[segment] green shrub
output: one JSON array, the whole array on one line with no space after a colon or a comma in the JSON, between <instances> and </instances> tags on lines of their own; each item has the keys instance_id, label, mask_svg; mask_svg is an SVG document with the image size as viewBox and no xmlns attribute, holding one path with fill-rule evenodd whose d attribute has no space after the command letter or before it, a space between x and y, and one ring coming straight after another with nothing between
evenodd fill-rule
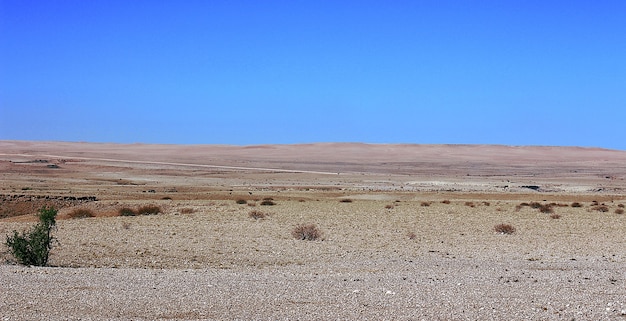
<instances>
[{"instance_id":1,"label":"green shrub","mask_svg":"<svg viewBox=\"0 0 626 321\"><path fill-rule=\"evenodd\" d=\"M56 224L56 220L57 210L52 207L44 207L39 210L39 223L32 228L30 232L23 231L21 234L14 230L12 236L7 236L6 244L12 254L20 264L31 266L46 266L48 261L52 241L51 230Z\"/></svg>"}]
</instances>

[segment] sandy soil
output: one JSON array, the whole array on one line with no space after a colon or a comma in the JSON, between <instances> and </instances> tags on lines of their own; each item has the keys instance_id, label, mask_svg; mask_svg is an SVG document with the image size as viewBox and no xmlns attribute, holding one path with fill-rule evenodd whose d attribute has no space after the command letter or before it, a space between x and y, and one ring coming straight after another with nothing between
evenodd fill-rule
<instances>
[{"instance_id":1,"label":"sandy soil","mask_svg":"<svg viewBox=\"0 0 626 321\"><path fill-rule=\"evenodd\" d=\"M626 320L626 215L619 214L625 205L626 152L581 148L429 145L310 144L306 145L224 146L134 145L0 141L0 237L30 227L35 221L34 212L46 203L61 208L49 267L38 268L17 266L4 244L0 245L0 314L3 320L200 320L324 320L335 319L408 320ZM298 224L315 224L324 235L317 241L295 240L291 233ZM121 207L137 208L143 205L161 206L161 215L118 217ZM96 217L70 220L70 213L77 208L92 210ZM515 233L507 235L494 232L494 225L505 223L515 227ZM551 214L526 206L534 202L551 207ZM252 210L266 214L262 220L250 217ZM274 206L260 205L265 198L273 198Z\"/></svg>"}]
</instances>

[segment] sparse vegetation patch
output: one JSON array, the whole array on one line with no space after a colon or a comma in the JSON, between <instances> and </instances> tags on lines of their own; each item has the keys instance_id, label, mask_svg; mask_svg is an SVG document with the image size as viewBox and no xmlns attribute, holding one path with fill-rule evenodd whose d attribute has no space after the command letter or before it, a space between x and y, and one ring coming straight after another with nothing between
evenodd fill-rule
<instances>
[{"instance_id":1,"label":"sparse vegetation patch","mask_svg":"<svg viewBox=\"0 0 626 321\"><path fill-rule=\"evenodd\" d=\"M83 208L78 208L80 209L75 209L68 214L69 217L75 219L86 218L95 217L95 215L93 211L89 209Z\"/></svg>"},{"instance_id":2,"label":"sparse vegetation patch","mask_svg":"<svg viewBox=\"0 0 626 321\"><path fill-rule=\"evenodd\" d=\"M320 239L323 233L318 229L316 225L312 224L303 224L295 227L292 231L292 236L296 239L301 240L314 241Z\"/></svg>"},{"instance_id":3,"label":"sparse vegetation patch","mask_svg":"<svg viewBox=\"0 0 626 321\"><path fill-rule=\"evenodd\" d=\"M494 226L494 230L498 233L503 234L511 234L515 233L516 229L512 225L508 224L498 224Z\"/></svg>"}]
</instances>

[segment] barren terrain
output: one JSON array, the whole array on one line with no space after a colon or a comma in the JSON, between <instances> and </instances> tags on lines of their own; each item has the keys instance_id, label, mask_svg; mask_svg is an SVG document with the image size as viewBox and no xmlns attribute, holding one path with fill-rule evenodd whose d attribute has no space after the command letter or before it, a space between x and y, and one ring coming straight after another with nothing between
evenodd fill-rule
<instances>
[{"instance_id":1,"label":"barren terrain","mask_svg":"<svg viewBox=\"0 0 626 321\"><path fill-rule=\"evenodd\" d=\"M447 145L319 144L245 146L197 145L199 146L0 141L0 237L29 228L37 220L33 214L43 205L54 205L60 212L49 267L25 267L17 265L4 244L0 245L0 316L5 320L336 320L626 320L626 156L626 152L591 148ZM296 240L291 233L299 224L315 224L323 236L315 241ZM119 216L121 207L136 209L147 204L161 207L159 215ZM516 228L513 234L497 233L493 226L506 223ZM70 218L75 209L90 209L94 217ZM252 218L252 211L266 215L262 218ZM270 200L275 205L261 205Z\"/></svg>"}]
</instances>

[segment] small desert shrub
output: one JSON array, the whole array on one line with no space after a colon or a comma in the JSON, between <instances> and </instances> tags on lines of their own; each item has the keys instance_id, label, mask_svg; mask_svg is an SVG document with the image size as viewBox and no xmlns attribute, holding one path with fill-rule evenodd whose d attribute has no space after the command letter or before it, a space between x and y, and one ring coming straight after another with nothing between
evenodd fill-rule
<instances>
[{"instance_id":1,"label":"small desert shrub","mask_svg":"<svg viewBox=\"0 0 626 321\"><path fill-rule=\"evenodd\" d=\"M243 199L237 199L236 202L238 204L247 204L247 200Z\"/></svg>"},{"instance_id":2,"label":"small desert shrub","mask_svg":"<svg viewBox=\"0 0 626 321\"><path fill-rule=\"evenodd\" d=\"M158 206L152 205L144 205L146 206L142 206L136 211L137 215L155 215L161 213L162 213L162 209Z\"/></svg>"},{"instance_id":3,"label":"small desert shrub","mask_svg":"<svg viewBox=\"0 0 626 321\"><path fill-rule=\"evenodd\" d=\"M263 199L263 200L267 201L271 201L275 200L271 197L266 197L264 198Z\"/></svg>"},{"instance_id":4,"label":"small desert shrub","mask_svg":"<svg viewBox=\"0 0 626 321\"><path fill-rule=\"evenodd\" d=\"M490 202L484 201L481 203L486 206L490 206L491 205Z\"/></svg>"},{"instance_id":5,"label":"small desert shrub","mask_svg":"<svg viewBox=\"0 0 626 321\"><path fill-rule=\"evenodd\" d=\"M618 214L624 214L624 210L623 208L619 208L615 210L615 213Z\"/></svg>"},{"instance_id":6,"label":"small desert shrub","mask_svg":"<svg viewBox=\"0 0 626 321\"><path fill-rule=\"evenodd\" d=\"M518 205L522 207L526 206L530 206L530 204L526 202L523 202Z\"/></svg>"},{"instance_id":7,"label":"small desert shrub","mask_svg":"<svg viewBox=\"0 0 626 321\"><path fill-rule=\"evenodd\" d=\"M420 206L427 207L431 205L431 203L429 202L424 201L420 203Z\"/></svg>"},{"instance_id":8,"label":"small desert shrub","mask_svg":"<svg viewBox=\"0 0 626 321\"><path fill-rule=\"evenodd\" d=\"M31 231L27 233L25 231L20 234L14 230L12 236L7 236L6 241L6 245L9 249L10 253L16 258L19 263L24 265L43 266L47 265L50 251L52 247L52 242L54 238L51 235L51 231L56 224L56 220L57 210L52 207L42 207L39 211L38 217L40 222L36 225L32 227Z\"/></svg>"},{"instance_id":9,"label":"small desert shrub","mask_svg":"<svg viewBox=\"0 0 626 321\"><path fill-rule=\"evenodd\" d=\"M321 238L322 234L320 230L313 224L303 224L297 226L293 229L291 234L295 239L302 240L314 241Z\"/></svg>"},{"instance_id":10,"label":"small desert shrub","mask_svg":"<svg viewBox=\"0 0 626 321\"><path fill-rule=\"evenodd\" d=\"M494 230L498 233L503 234L511 234L515 233L516 229L512 225L508 224L499 224L494 226Z\"/></svg>"},{"instance_id":11,"label":"small desert shrub","mask_svg":"<svg viewBox=\"0 0 626 321\"><path fill-rule=\"evenodd\" d=\"M544 204L546 205L542 205L539 207L539 211L542 213L547 213L549 214L555 212L550 204Z\"/></svg>"},{"instance_id":12,"label":"small desert shrub","mask_svg":"<svg viewBox=\"0 0 626 321\"><path fill-rule=\"evenodd\" d=\"M473 207L471 208L475 207L475 204L472 202L468 202L470 201L464 203L465 206Z\"/></svg>"},{"instance_id":13,"label":"small desert shrub","mask_svg":"<svg viewBox=\"0 0 626 321\"><path fill-rule=\"evenodd\" d=\"M250 207L255 207L256 205L256 203L254 202L249 202L247 205Z\"/></svg>"},{"instance_id":14,"label":"small desert shrub","mask_svg":"<svg viewBox=\"0 0 626 321\"><path fill-rule=\"evenodd\" d=\"M561 217L561 215L557 214L552 214L551 213L550 218L555 219L560 219Z\"/></svg>"},{"instance_id":15,"label":"small desert shrub","mask_svg":"<svg viewBox=\"0 0 626 321\"><path fill-rule=\"evenodd\" d=\"M451 203L450 200L444 200L442 201L441 202L441 203L446 204L450 204Z\"/></svg>"},{"instance_id":16,"label":"small desert shrub","mask_svg":"<svg viewBox=\"0 0 626 321\"><path fill-rule=\"evenodd\" d=\"M518 212L521 210L522 206L523 205L516 205L515 207L515 211Z\"/></svg>"},{"instance_id":17,"label":"small desert shrub","mask_svg":"<svg viewBox=\"0 0 626 321\"><path fill-rule=\"evenodd\" d=\"M172 198L168 196L164 196L166 197L163 197L160 199L165 200L172 200Z\"/></svg>"},{"instance_id":18,"label":"small desert shrub","mask_svg":"<svg viewBox=\"0 0 626 321\"><path fill-rule=\"evenodd\" d=\"M69 217L74 219L87 218L93 217L95 216L94 212L89 209L81 208L79 209L75 209L68 214Z\"/></svg>"},{"instance_id":19,"label":"small desert shrub","mask_svg":"<svg viewBox=\"0 0 626 321\"><path fill-rule=\"evenodd\" d=\"M620 208L624 208L625 207L624 204L618 204L619 209Z\"/></svg>"},{"instance_id":20,"label":"small desert shrub","mask_svg":"<svg viewBox=\"0 0 626 321\"><path fill-rule=\"evenodd\" d=\"M256 220L265 218L268 215L263 212L255 210L251 211L248 213L249 217L253 218Z\"/></svg>"},{"instance_id":21,"label":"small desert shrub","mask_svg":"<svg viewBox=\"0 0 626 321\"><path fill-rule=\"evenodd\" d=\"M573 202L571 205L571 207L575 208L579 208L584 206L581 203L577 202Z\"/></svg>"},{"instance_id":22,"label":"small desert shrub","mask_svg":"<svg viewBox=\"0 0 626 321\"><path fill-rule=\"evenodd\" d=\"M118 210L119 215L122 216L135 216L138 214L132 209L127 207L123 207Z\"/></svg>"},{"instance_id":23,"label":"small desert shrub","mask_svg":"<svg viewBox=\"0 0 626 321\"><path fill-rule=\"evenodd\" d=\"M543 205L541 203L537 202L532 202L528 205L532 208L535 209L540 209Z\"/></svg>"},{"instance_id":24,"label":"small desert shrub","mask_svg":"<svg viewBox=\"0 0 626 321\"><path fill-rule=\"evenodd\" d=\"M407 232L407 237L411 240L415 240L417 237L416 233L414 232L409 232L408 234Z\"/></svg>"},{"instance_id":25,"label":"small desert shrub","mask_svg":"<svg viewBox=\"0 0 626 321\"><path fill-rule=\"evenodd\" d=\"M260 203L260 205L267 206L272 206L277 204L274 201L270 200L266 200L268 199L264 200Z\"/></svg>"},{"instance_id":26,"label":"small desert shrub","mask_svg":"<svg viewBox=\"0 0 626 321\"><path fill-rule=\"evenodd\" d=\"M609 210L609 208L605 205L597 205L593 207L592 206L592 210L600 212L608 212Z\"/></svg>"},{"instance_id":27,"label":"small desert shrub","mask_svg":"<svg viewBox=\"0 0 626 321\"><path fill-rule=\"evenodd\" d=\"M195 212L195 209L193 208L182 208L180 211L181 214L191 214Z\"/></svg>"},{"instance_id":28,"label":"small desert shrub","mask_svg":"<svg viewBox=\"0 0 626 321\"><path fill-rule=\"evenodd\" d=\"M127 230L130 229L131 224L128 222L123 222L122 224L122 228Z\"/></svg>"},{"instance_id":29,"label":"small desert shrub","mask_svg":"<svg viewBox=\"0 0 626 321\"><path fill-rule=\"evenodd\" d=\"M386 204L388 205L385 205L385 209L394 209L394 205L390 204Z\"/></svg>"},{"instance_id":30,"label":"small desert shrub","mask_svg":"<svg viewBox=\"0 0 626 321\"><path fill-rule=\"evenodd\" d=\"M341 199L340 202L345 203L351 203L354 202L350 199Z\"/></svg>"}]
</instances>

